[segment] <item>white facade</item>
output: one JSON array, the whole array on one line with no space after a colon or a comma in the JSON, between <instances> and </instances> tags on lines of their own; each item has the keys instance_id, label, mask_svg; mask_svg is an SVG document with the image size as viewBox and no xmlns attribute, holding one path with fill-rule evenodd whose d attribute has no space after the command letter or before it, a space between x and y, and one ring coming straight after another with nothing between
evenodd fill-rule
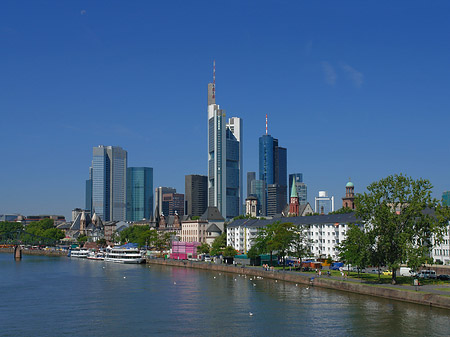
<instances>
[{"instance_id":1,"label":"white facade","mask_svg":"<svg viewBox=\"0 0 450 337\"><path fill-rule=\"evenodd\" d=\"M444 265L450 265L450 222L448 228L447 226L447 231L443 238L443 241L439 244L437 244L433 241L434 246L431 252L431 256L435 262L437 260L443 261Z\"/></svg>"},{"instance_id":2,"label":"white facade","mask_svg":"<svg viewBox=\"0 0 450 337\"><path fill-rule=\"evenodd\" d=\"M327 191L319 191L319 196L315 198L315 213L321 213L322 211L322 206L324 209L324 214L328 214L330 212L334 212L335 208L334 207L334 196L329 197Z\"/></svg>"}]
</instances>

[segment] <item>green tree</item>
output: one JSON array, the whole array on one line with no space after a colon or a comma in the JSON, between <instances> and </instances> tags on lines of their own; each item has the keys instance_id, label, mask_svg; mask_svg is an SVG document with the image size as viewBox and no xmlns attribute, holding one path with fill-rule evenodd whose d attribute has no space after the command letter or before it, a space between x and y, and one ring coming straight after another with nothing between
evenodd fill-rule
<instances>
[{"instance_id":1,"label":"green tree","mask_svg":"<svg viewBox=\"0 0 450 337\"><path fill-rule=\"evenodd\" d=\"M212 244L211 251L211 255L215 256L217 255L221 255L226 246L226 233L223 233L215 239Z\"/></svg>"},{"instance_id":2,"label":"green tree","mask_svg":"<svg viewBox=\"0 0 450 337\"><path fill-rule=\"evenodd\" d=\"M273 265L272 259L273 261L273 253L276 249L275 238L275 233L278 223L273 223L259 229L256 236L253 241L253 245L260 254L265 254L270 253L270 265Z\"/></svg>"},{"instance_id":3,"label":"green tree","mask_svg":"<svg viewBox=\"0 0 450 337\"><path fill-rule=\"evenodd\" d=\"M97 242L98 245L102 247L106 247L107 243L106 239L102 238L103 239L99 239Z\"/></svg>"},{"instance_id":4,"label":"green tree","mask_svg":"<svg viewBox=\"0 0 450 337\"><path fill-rule=\"evenodd\" d=\"M339 253L340 258L348 264L351 264L358 267L358 274L361 269L366 267L369 261L370 256L369 249L370 244L368 235L365 234L363 230L354 224L350 224L347 233L347 238L338 245Z\"/></svg>"},{"instance_id":5,"label":"green tree","mask_svg":"<svg viewBox=\"0 0 450 337\"><path fill-rule=\"evenodd\" d=\"M82 235L80 236L79 236L77 240L80 245L86 243L88 239L86 235Z\"/></svg>"},{"instance_id":6,"label":"green tree","mask_svg":"<svg viewBox=\"0 0 450 337\"><path fill-rule=\"evenodd\" d=\"M174 232L169 232L163 231L165 232L159 232L155 242L154 245L155 245L155 249L160 252L160 256L162 255L164 251L166 251L170 248L172 239L175 234Z\"/></svg>"},{"instance_id":7,"label":"green tree","mask_svg":"<svg viewBox=\"0 0 450 337\"><path fill-rule=\"evenodd\" d=\"M223 256L226 257L234 257L237 253L235 249L231 246L226 246L224 250L223 251Z\"/></svg>"},{"instance_id":8,"label":"green tree","mask_svg":"<svg viewBox=\"0 0 450 337\"><path fill-rule=\"evenodd\" d=\"M347 207L343 207L335 211L328 213L331 214L344 214L353 213L355 210L351 208Z\"/></svg>"},{"instance_id":9,"label":"green tree","mask_svg":"<svg viewBox=\"0 0 450 337\"><path fill-rule=\"evenodd\" d=\"M302 226L294 229L294 235L293 240L291 246L291 254L294 256L299 258L301 264L302 259L307 256L311 255L312 240L308 238L307 228Z\"/></svg>"},{"instance_id":10,"label":"green tree","mask_svg":"<svg viewBox=\"0 0 450 337\"><path fill-rule=\"evenodd\" d=\"M433 238L438 244L442 239L450 218L450 211L431 196L432 186L428 180L424 179L415 180L402 174L389 176L368 186L368 193L358 194L355 199L356 215L362 222L367 229L372 240L376 245L378 258L386 263L392 270L392 283L396 284L396 270L400 264L408 260L408 257L422 257L427 251L420 248L421 246L432 247Z\"/></svg>"},{"instance_id":11,"label":"green tree","mask_svg":"<svg viewBox=\"0 0 450 337\"><path fill-rule=\"evenodd\" d=\"M197 252L201 254L209 254L211 249L211 248L208 243L203 243L197 247Z\"/></svg>"}]
</instances>

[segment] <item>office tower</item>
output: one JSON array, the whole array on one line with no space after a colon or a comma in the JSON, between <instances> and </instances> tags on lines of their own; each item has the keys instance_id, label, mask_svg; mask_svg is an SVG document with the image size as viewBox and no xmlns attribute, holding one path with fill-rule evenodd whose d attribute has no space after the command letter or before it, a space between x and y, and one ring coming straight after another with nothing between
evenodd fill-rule
<instances>
[{"instance_id":1,"label":"office tower","mask_svg":"<svg viewBox=\"0 0 450 337\"><path fill-rule=\"evenodd\" d=\"M252 194L251 191L251 184L253 180L256 180L256 172L247 172L247 197L248 197Z\"/></svg>"},{"instance_id":2,"label":"office tower","mask_svg":"<svg viewBox=\"0 0 450 337\"><path fill-rule=\"evenodd\" d=\"M251 182L251 193L249 194L256 196L258 200L258 211L257 209L258 216L266 215L266 189L265 182L262 180L256 180L256 179Z\"/></svg>"},{"instance_id":3,"label":"office tower","mask_svg":"<svg viewBox=\"0 0 450 337\"><path fill-rule=\"evenodd\" d=\"M191 216L201 216L207 210L207 205L208 177L201 175L185 175L185 214Z\"/></svg>"},{"instance_id":4,"label":"office tower","mask_svg":"<svg viewBox=\"0 0 450 337\"><path fill-rule=\"evenodd\" d=\"M444 191L442 195L442 205L445 206L450 206L450 191Z\"/></svg>"},{"instance_id":5,"label":"office tower","mask_svg":"<svg viewBox=\"0 0 450 337\"><path fill-rule=\"evenodd\" d=\"M216 103L215 94L215 63L214 70L213 83L208 83L208 206L215 206L225 218L233 218L241 213L243 197L242 182L242 177L243 153L242 149L243 133L243 123L242 119L235 117L230 118L226 124L225 111L221 109Z\"/></svg>"},{"instance_id":6,"label":"office tower","mask_svg":"<svg viewBox=\"0 0 450 337\"><path fill-rule=\"evenodd\" d=\"M302 205L306 205L307 203L307 186L303 181L303 174L301 173L292 173L294 174L289 174L289 186L292 186L292 182L294 179L297 192L297 193L299 200L299 204Z\"/></svg>"},{"instance_id":7,"label":"office tower","mask_svg":"<svg viewBox=\"0 0 450 337\"><path fill-rule=\"evenodd\" d=\"M286 196L285 187L277 184L269 184L267 187L267 209L266 216L274 216L277 214L281 214L286 205L286 199L285 201Z\"/></svg>"},{"instance_id":8,"label":"office tower","mask_svg":"<svg viewBox=\"0 0 450 337\"><path fill-rule=\"evenodd\" d=\"M259 180L264 180L266 187L266 198L267 202L266 207L267 213L264 215L268 215L276 209L278 214L284 208L287 203L287 149L279 146L277 140L267 133L267 114L266 116L266 134L259 138ZM268 191L270 185L278 185L278 187L272 186L270 191L273 193L277 192L277 196L272 195L269 199ZM271 202L271 207L268 204L270 198Z\"/></svg>"},{"instance_id":9,"label":"office tower","mask_svg":"<svg viewBox=\"0 0 450 337\"><path fill-rule=\"evenodd\" d=\"M319 191L319 196L315 198L315 213L326 214L330 212L334 212L334 196L329 197L327 191Z\"/></svg>"},{"instance_id":10,"label":"office tower","mask_svg":"<svg viewBox=\"0 0 450 337\"><path fill-rule=\"evenodd\" d=\"M149 219L153 214L153 168L147 167L131 167L127 169L127 221L139 221L143 219Z\"/></svg>"},{"instance_id":11,"label":"office tower","mask_svg":"<svg viewBox=\"0 0 450 337\"><path fill-rule=\"evenodd\" d=\"M155 190L155 211L157 208L158 213L161 214L163 213L163 195L169 193L176 193L176 189L171 187L157 187Z\"/></svg>"},{"instance_id":12,"label":"office tower","mask_svg":"<svg viewBox=\"0 0 450 337\"><path fill-rule=\"evenodd\" d=\"M93 148L92 175L92 207L94 212L104 221L124 221L126 218L126 186L127 152L120 147L112 146L105 146L101 145Z\"/></svg>"},{"instance_id":13,"label":"office tower","mask_svg":"<svg viewBox=\"0 0 450 337\"><path fill-rule=\"evenodd\" d=\"M178 214L179 216L183 216L184 214L184 194L174 193L165 193L162 197L162 213L164 216L168 216Z\"/></svg>"},{"instance_id":14,"label":"office tower","mask_svg":"<svg viewBox=\"0 0 450 337\"><path fill-rule=\"evenodd\" d=\"M85 183L85 210L87 210L92 213L92 181L93 169L91 166L89 169L89 178Z\"/></svg>"}]
</instances>

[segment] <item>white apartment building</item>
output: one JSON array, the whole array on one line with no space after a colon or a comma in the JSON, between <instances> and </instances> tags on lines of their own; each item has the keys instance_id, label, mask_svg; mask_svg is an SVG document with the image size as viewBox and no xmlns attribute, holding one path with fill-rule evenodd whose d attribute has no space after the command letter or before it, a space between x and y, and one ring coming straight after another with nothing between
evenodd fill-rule
<instances>
[{"instance_id":1,"label":"white apartment building","mask_svg":"<svg viewBox=\"0 0 450 337\"><path fill-rule=\"evenodd\" d=\"M307 232L308 237L312 243L311 251L313 256L317 258L331 256L334 260L338 259L338 254L337 245L345 239L349 223L356 223L356 219L353 214L333 214L329 215L294 217L279 219L264 220L254 219L244 219L236 220L229 224L227 228L227 244L232 246L239 251L246 252L252 247L259 228L264 227L278 220L291 222L296 225L304 227Z\"/></svg>"}]
</instances>

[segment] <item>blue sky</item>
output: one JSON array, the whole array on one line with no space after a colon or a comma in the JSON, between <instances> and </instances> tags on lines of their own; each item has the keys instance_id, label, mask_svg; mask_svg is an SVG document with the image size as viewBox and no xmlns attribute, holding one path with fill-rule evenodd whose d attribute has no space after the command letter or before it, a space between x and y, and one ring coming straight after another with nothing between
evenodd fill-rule
<instances>
[{"instance_id":1,"label":"blue sky","mask_svg":"<svg viewBox=\"0 0 450 337\"><path fill-rule=\"evenodd\" d=\"M154 167L154 186L174 186L184 193L184 175L207 173L207 83L212 80L212 61L216 60L216 101L227 113L244 119L244 173L258 169L258 137L264 133L266 112L269 116L269 133L288 149L288 173L302 172L307 186L310 203L321 189L336 197L339 208L349 176L355 184L356 192L363 192L368 184L390 174L401 173L429 179L434 184L434 195L439 198L444 190L449 190L450 149L448 143L450 71L450 2L443 1L152 1L7 1L0 2L0 151L0 213L41 214L45 213L69 215L72 208L84 206L84 184L92 158L92 147L100 144L121 146L128 151L129 165Z\"/></svg>"}]
</instances>

